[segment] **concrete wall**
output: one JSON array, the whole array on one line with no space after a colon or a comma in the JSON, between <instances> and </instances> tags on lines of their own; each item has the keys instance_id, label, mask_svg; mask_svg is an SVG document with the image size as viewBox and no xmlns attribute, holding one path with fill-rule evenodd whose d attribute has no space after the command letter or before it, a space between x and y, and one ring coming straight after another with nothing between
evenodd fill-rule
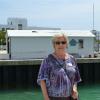
<instances>
[{"instance_id":1,"label":"concrete wall","mask_svg":"<svg viewBox=\"0 0 100 100\"><path fill-rule=\"evenodd\" d=\"M32 65L25 64L27 65L16 65L12 64L14 65L0 65L0 89L13 89L11 88L16 89L21 88L28 89L26 88L35 89L33 88L38 87L37 82L37 77L40 65L41 64L36 65L32 64ZM100 84L100 71L99 73L100 69L100 63L78 63L79 70L81 75L82 81L80 84L84 84L82 85L89 84L96 84L94 83Z\"/></svg>"}]
</instances>

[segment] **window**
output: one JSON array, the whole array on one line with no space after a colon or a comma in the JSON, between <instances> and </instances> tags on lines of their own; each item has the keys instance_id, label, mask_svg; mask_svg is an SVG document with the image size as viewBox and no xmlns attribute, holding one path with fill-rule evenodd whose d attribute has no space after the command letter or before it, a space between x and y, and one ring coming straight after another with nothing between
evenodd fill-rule
<instances>
[{"instance_id":1,"label":"window","mask_svg":"<svg viewBox=\"0 0 100 100\"><path fill-rule=\"evenodd\" d=\"M75 39L73 39L68 43L72 46L76 46L77 42Z\"/></svg>"},{"instance_id":2,"label":"window","mask_svg":"<svg viewBox=\"0 0 100 100\"><path fill-rule=\"evenodd\" d=\"M83 44L83 40L81 38L79 41L79 49L80 49L84 48Z\"/></svg>"},{"instance_id":3,"label":"window","mask_svg":"<svg viewBox=\"0 0 100 100\"><path fill-rule=\"evenodd\" d=\"M18 30L22 30L22 24L18 24Z\"/></svg>"},{"instance_id":4,"label":"window","mask_svg":"<svg viewBox=\"0 0 100 100\"><path fill-rule=\"evenodd\" d=\"M6 28L6 30L10 30L10 28Z\"/></svg>"},{"instance_id":5,"label":"window","mask_svg":"<svg viewBox=\"0 0 100 100\"><path fill-rule=\"evenodd\" d=\"M9 24L12 25L12 22Z\"/></svg>"}]
</instances>

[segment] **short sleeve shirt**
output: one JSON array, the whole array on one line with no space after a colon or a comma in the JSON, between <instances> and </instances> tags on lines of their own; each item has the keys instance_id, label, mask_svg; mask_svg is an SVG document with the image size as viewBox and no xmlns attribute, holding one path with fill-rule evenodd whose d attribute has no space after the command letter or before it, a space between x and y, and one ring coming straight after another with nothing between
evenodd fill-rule
<instances>
[{"instance_id":1,"label":"short sleeve shirt","mask_svg":"<svg viewBox=\"0 0 100 100\"><path fill-rule=\"evenodd\" d=\"M46 85L49 96L56 97L67 97L71 95L71 91L72 91L73 84L75 84L81 81L81 80L78 68L75 60L73 56L71 55L69 55L68 59L64 60L58 59L56 59L51 53L46 59L45 58L41 64L40 69L38 75L37 82L39 85L41 80L46 80Z\"/></svg>"}]
</instances>

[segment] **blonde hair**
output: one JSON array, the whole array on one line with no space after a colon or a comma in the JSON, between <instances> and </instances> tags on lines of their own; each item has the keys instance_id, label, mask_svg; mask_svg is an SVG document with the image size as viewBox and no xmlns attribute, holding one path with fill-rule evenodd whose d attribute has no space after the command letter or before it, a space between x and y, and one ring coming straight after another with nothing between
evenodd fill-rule
<instances>
[{"instance_id":1,"label":"blonde hair","mask_svg":"<svg viewBox=\"0 0 100 100\"><path fill-rule=\"evenodd\" d=\"M54 46L54 44L55 40L59 37L63 37L65 40L68 48L68 39L67 35L66 35L63 33L59 33L55 34L52 38L52 42Z\"/></svg>"}]
</instances>

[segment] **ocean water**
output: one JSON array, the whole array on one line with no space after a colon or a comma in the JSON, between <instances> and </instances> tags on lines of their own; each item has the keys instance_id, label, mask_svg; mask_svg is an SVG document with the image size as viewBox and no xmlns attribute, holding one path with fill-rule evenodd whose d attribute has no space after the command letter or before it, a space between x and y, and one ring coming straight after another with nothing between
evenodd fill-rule
<instances>
[{"instance_id":1,"label":"ocean water","mask_svg":"<svg viewBox=\"0 0 100 100\"><path fill-rule=\"evenodd\" d=\"M43 98L42 93L40 88L35 88L37 89L25 90L14 90L0 91L0 100L43 100ZM79 100L100 100L100 84L92 85L94 84L90 85L86 85L80 86L78 87L79 95Z\"/></svg>"},{"instance_id":2,"label":"ocean water","mask_svg":"<svg viewBox=\"0 0 100 100\"><path fill-rule=\"evenodd\" d=\"M78 91L79 89L79 100L100 100L100 84L94 84L96 85L91 84L93 85L89 84L91 85L79 86Z\"/></svg>"}]
</instances>

